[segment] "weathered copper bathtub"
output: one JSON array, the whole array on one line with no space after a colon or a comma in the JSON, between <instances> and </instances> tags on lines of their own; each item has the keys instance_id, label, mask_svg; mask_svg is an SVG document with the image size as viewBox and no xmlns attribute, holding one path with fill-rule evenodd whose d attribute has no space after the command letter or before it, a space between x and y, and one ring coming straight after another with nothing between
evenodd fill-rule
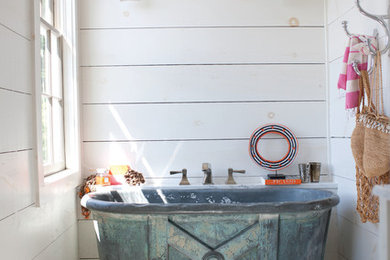
<instances>
[{"instance_id":1,"label":"weathered copper bathtub","mask_svg":"<svg viewBox=\"0 0 390 260\"><path fill-rule=\"evenodd\" d=\"M288 188L254 188L246 187L228 188L206 187L167 188L145 187L141 189L123 189L87 194L82 200L82 205L92 210L94 219L98 222L97 236L100 260L129 259L133 260L154 259L205 259L261 259L312 260L323 259L331 208L339 202L338 196L329 191Z\"/></svg>"}]
</instances>

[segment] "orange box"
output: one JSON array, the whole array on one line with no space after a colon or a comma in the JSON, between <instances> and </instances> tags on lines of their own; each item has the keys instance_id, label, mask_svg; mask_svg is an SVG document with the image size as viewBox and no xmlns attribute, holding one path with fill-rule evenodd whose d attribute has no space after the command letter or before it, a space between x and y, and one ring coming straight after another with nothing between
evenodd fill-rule
<instances>
[{"instance_id":1,"label":"orange box","mask_svg":"<svg viewBox=\"0 0 390 260\"><path fill-rule=\"evenodd\" d=\"M270 180L265 180L265 184L268 185L297 185L301 184L301 179L268 179Z\"/></svg>"}]
</instances>

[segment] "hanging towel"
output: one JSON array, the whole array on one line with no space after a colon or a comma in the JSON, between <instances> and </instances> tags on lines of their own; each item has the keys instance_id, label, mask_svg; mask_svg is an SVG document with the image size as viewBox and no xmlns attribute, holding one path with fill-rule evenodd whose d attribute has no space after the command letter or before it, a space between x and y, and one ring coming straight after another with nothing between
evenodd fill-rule
<instances>
[{"instance_id":1,"label":"hanging towel","mask_svg":"<svg viewBox=\"0 0 390 260\"><path fill-rule=\"evenodd\" d=\"M359 76L354 70L352 65L355 60L358 64L359 70L367 70L367 64L368 56L370 52L368 46L368 39L370 39L370 42L373 48L376 50L376 41L375 37L362 35L354 35L348 39L348 41L344 56L341 73L340 74L338 84L338 89L342 89L346 91L346 109L352 109L357 107L359 103Z\"/></svg>"}]
</instances>

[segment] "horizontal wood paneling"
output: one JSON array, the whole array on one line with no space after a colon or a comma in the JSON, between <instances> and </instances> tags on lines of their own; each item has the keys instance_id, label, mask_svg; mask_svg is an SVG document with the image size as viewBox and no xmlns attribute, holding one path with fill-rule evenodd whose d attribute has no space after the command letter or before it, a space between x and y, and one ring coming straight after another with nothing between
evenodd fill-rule
<instances>
[{"instance_id":1,"label":"horizontal wood paneling","mask_svg":"<svg viewBox=\"0 0 390 260\"><path fill-rule=\"evenodd\" d=\"M81 52L81 66L152 64L210 64L243 63L324 63L324 34L322 28L188 28L184 29L176 28L168 29L146 29L96 30L80 31Z\"/></svg>"},{"instance_id":2,"label":"horizontal wood paneling","mask_svg":"<svg viewBox=\"0 0 390 260\"><path fill-rule=\"evenodd\" d=\"M0 24L1 24L29 39L31 38L31 34L33 27L33 23L31 22L33 19L33 13L32 11L33 1L29 0L2 0L0 3ZM0 36L3 44L4 38Z\"/></svg>"},{"instance_id":3,"label":"horizontal wood paneling","mask_svg":"<svg viewBox=\"0 0 390 260\"><path fill-rule=\"evenodd\" d=\"M38 256L33 259L36 260L48 260L52 259L59 260L79 260L78 251L78 241L77 236L78 238L77 222L68 229L62 234L51 244L42 252Z\"/></svg>"},{"instance_id":4,"label":"horizontal wood paneling","mask_svg":"<svg viewBox=\"0 0 390 260\"><path fill-rule=\"evenodd\" d=\"M31 93L33 84L33 65L32 42L25 39L0 25L0 37L1 41L0 48L0 88L4 88L24 92Z\"/></svg>"},{"instance_id":5,"label":"horizontal wood paneling","mask_svg":"<svg viewBox=\"0 0 390 260\"><path fill-rule=\"evenodd\" d=\"M330 142L331 159L332 165L331 164L332 169L331 170L334 175L343 177L351 180L355 180L356 175L355 174L355 162L352 154L351 147L351 142L350 138L332 138Z\"/></svg>"},{"instance_id":6,"label":"horizontal wood paneling","mask_svg":"<svg viewBox=\"0 0 390 260\"><path fill-rule=\"evenodd\" d=\"M33 187L32 183L33 175L36 174L33 170L33 151L29 150L28 151L0 154L0 164L1 168L0 175L0 203L1 207L0 214L0 219L1 219L20 210L30 205L34 202L33 197Z\"/></svg>"},{"instance_id":7,"label":"horizontal wood paneling","mask_svg":"<svg viewBox=\"0 0 390 260\"><path fill-rule=\"evenodd\" d=\"M378 236L356 225L352 222L345 218L340 215L338 219L339 227L339 241L343 241L343 243L339 245L339 251L346 259L351 260L360 260L375 259L379 259L378 252Z\"/></svg>"},{"instance_id":8,"label":"horizontal wood paneling","mask_svg":"<svg viewBox=\"0 0 390 260\"><path fill-rule=\"evenodd\" d=\"M0 221L0 241L2 251L1 254L2 259L32 259L43 251L67 230L76 224L76 212L75 201L76 191L73 189L61 195L53 195L50 201L42 204L38 207L32 206L22 210L11 216ZM58 253L57 259L63 259Z\"/></svg>"},{"instance_id":9,"label":"horizontal wood paneling","mask_svg":"<svg viewBox=\"0 0 390 260\"><path fill-rule=\"evenodd\" d=\"M300 26L323 26L324 20L323 0L317 0L305 1L295 0L291 1L279 0L268 1L264 0L248 0L244 2L233 0L213 0L215 1L201 0L196 1L188 0L172 0L168 1L160 0L141 1L133 2L129 1L91 0L80 1L80 11L83 15L80 18L80 28L112 28L135 27L157 27L180 26L266 26L290 26L289 19L296 18Z\"/></svg>"},{"instance_id":10,"label":"horizontal wood paneling","mask_svg":"<svg viewBox=\"0 0 390 260\"><path fill-rule=\"evenodd\" d=\"M36 198L36 158L35 143L36 139L33 135L35 126L34 119L33 92L35 85L34 77L33 46L34 42L32 38L34 22L33 17L34 13L33 2L39 5L39 1L25 0L0 0L0 120L1 124L0 137L0 235L0 259L58 259L75 260L77 256L77 238L75 204L76 191L73 189L62 195L57 195L63 190L54 185L45 185L41 192L47 193L50 188L50 199L41 202L39 207L33 204Z\"/></svg>"},{"instance_id":11,"label":"horizontal wood paneling","mask_svg":"<svg viewBox=\"0 0 390 260\"><path fill-rule=\"evenodd\" d=\"M326 137L326 123L323 119L326 115L326 106L324 102L295 103L291 102L281 103L271 102L266 103L202 104L165 104L129 105L92 105L84 106L84 141L115 140L153 140L176 139L195 139L248 138L255 129L264 124L276 122L286 125L299 137Z\"/></svg>"},{"instance_id":12,"label":"horizontal wood paneling","mask_svg":"<svg viewBox=\"0 0 390 260\"><path fill-rule=\"evenodd\" d=\"M235 161L244 168L251 163L247 150L248 138L255 129L261 125L274 122L285 124L301 137L326 137L326 107L325 103L326 93L324 86L324 28L284 28L292 12L302 12L302 17L296 15L302 26L306 18L313 17L318 22L307 22L309 26L323 26L323 1L301 2L275 1L264 3L260 11L255 9L262 1L233 2L229 0L223 2L224 8L214 12L213 6L220 6L221 2L175 1L169 3L156 0L148 2L125 2L111 3L101 0L95 2L87 1L81 2L81 66L84 109L83 124L85 147L107 143L92 143L88 141L148 140L152 142L108 143L109 145L126 144L130 146L148 144L148 148L164 145L164 149L157 148L158 154L148 155L148 162L141 167L156 178L166 178L163 169L168 159L159 154L166 154L167 148L175 144L196 146L195 152L175 152L174 161L179 164L192 164L192 157L208 154L194 164L194 171L199 171L198 166L209 158L220 162L219 171L226 172L226 162ZM315 153L310 149L302 150L302 160L319 160L326 164L326 142L322 139L309 139L321 142ZM88 150L83 153L91 159L91 164L85 168L85 175L89 174L89 168L105 167L109 164L102 155ZM246 159L237 157L234 152L236 142L246 143L241 148ZM123 158L126 152L109 150L105 157ZM141 159L144 150L138 150L129 157ZM263 172L254 165L257 170L252 176L257 176ZM196 139L196 141L179 142L184 139ZM219 145L210 149L210 144L215 142ZM278 147L279 141L274 140L275 144L270 147ZM293 165L288 171L297 173ZM128 163L128 156L121 163ZM203 13L201 20L197 12ZM282 151L280 146L274 152ZM172 140L167 143L160 140Z\"/></svg>"},{"instance_id":13,"label":"horizontal wood paneling","mask_svg":"<svg viewBox=\"0 0 390 260\"><path fill-rule=\"evenodd\" d=\"M1 127L0 152L5 152L31 148L33 147L32 122L33 122L32 115L32 96L30 95L22 94L0 89L0 122L2 122Z\"/></svg>"},{"instance_id":14,"label":"horizontal wood paneling","mask_svg":"<svg viewBox=\"0 0 390 260\"><path fill-rule=\"evenodd\" d=\"M168 66L124 67L85 67L81 69L82 77L83 103L130 102L149 102L204 101L258 101L281 100L326 100L325 75L325 65L320 65L199 65L195 66Z\"/></svg>"},{"instance_id":15,"label":"horizontal wood paneling","mask_svg":"<svg viewBox=\"0 0 390 260\"><path fill-rule=\"evenodd\" d=\"M182 141L160 142L130 142L84 143L84 173L87 175L91 174L93 169L118 164L130 164L133 169L143 172L146 177L181 178L178 176L170 176L168 171L188 168L188 177L203 177L203 173L201 170L202 162L208 162L212 164L213 176L227 177L227 168L231 167L235 169L244 169L248 172L244 176L258 176L270 173L258 166L251 158L248 151L249 144L249 140L223 140L221 141ZM327 173L327 163L326 150L327 142L324 137L323 139L299 139L299 152L297 157L291 166L280 172L297 175L298 173L297 163L312 161L318 161L323 163L323 173ZM263 145L267 147L272 151L271 155L281 154L284 149L284 141L279 139L261 141Z\"/></svg>"}]
</instances>

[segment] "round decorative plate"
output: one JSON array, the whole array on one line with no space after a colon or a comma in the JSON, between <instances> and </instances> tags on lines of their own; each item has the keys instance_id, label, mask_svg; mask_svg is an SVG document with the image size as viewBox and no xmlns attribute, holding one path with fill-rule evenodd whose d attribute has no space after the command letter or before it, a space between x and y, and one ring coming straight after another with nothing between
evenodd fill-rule
<instances>
[{"instance_id":1,"label":"round decorative plate","mask_svg":"<svg viewBox=\"0 0 390 260\"><path fill-rule=\"evenodd\" d=\"M249 151L252 158L256 163L262 167L272 171L276 171L288 167L292 163L296 156L298 152L298 142L296 137L291 130L284 126L279 124L270 124L261 127L255 130L250 138ZM258 141L268 134L277 134L283 137L287 141L288 145L288 150L286 154L280 159L275 161L268 160L263 157L259 152L258 147Z\"/></svg>"}]
</instances>

